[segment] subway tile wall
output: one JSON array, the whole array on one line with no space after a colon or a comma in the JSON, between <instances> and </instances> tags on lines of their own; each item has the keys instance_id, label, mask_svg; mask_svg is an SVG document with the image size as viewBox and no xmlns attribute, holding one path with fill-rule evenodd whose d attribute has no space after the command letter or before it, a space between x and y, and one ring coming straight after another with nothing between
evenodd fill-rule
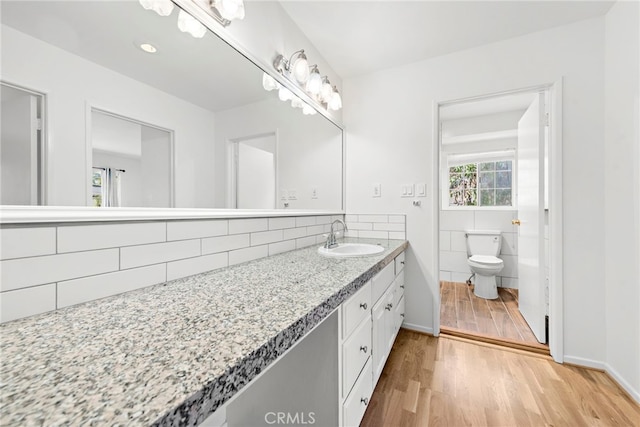
<instances>
[{"instance_id":1,"label":"subway tile wall","mask_svg":"<svg viewBox=\"0 0 640 427\"><path fill-rule=\"evenodd\" d=\"M502 234L502 242L500 258L504 261L504 267L497 279L498 286L510 288L518 288L518 275L517 266L518 262L517 245L517 226L512 225L511 220L517 218L517 211L502 211L442 210L440 214L440 280L458 282L464 282L472 275L467 262L467 255L465 231L470 229L485 230L500 230Z\"/></svg>"},{"instance_id":2,"label":"subway tile wall","mask_svg":"<svg viewBox=\"0 0 640 427\"><path fill-rule=\"evenodd\" d=\"M395 239L406 240L406 215L402 214L346 214L345 219L348 229L347 235L351 237L368 238Z\"/></svg>"},{"instance_id":3,"label":"subway tile wall","mask_svg":"<svg viewBox=\"0 0 640 427\"><path fill-rule=\"evenodd\" d=\"M343 215L323 215L292 217L240 219L184 220L142 222L86 224L78 223L47 226L32 225L0 227L0 323L41 313L228 266L325 242L322 234L327 233L333 220L344 219Z\"/></svg>"}]
</instances>

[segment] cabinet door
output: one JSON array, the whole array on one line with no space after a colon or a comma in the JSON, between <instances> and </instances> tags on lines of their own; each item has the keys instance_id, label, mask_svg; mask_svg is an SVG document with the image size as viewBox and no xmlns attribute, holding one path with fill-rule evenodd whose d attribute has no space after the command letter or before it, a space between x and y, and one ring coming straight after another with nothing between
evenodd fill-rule
<instances>
[{"instance_id":1,"label":"cabinet door","mask_svg":"<svg viewBox=\"0 0 640 427\"><path fill-rule=\"evenodd\" d=\"M398 335L397 334L402 324L404 319L405 309L405 301L404 296L401 296L400 300L397 305L394 309L394 335Z\"/></svg>"},{"instance_id":2,"label":"cabinet door","mask_svg":"<svg viewBox=\"0 0 640 427\"><path fill-rule=\"evenodd\" d=\"M387 317L385 307L385 298L381 298L372 310L372 339L373 381L374 385L375 385L383 369L386 359L386 354L387 330L385 322Z\"/></svg>"},{"instance_id":3,"label":"cabinet door","mask_svg":"<svg viewBox=\"0 0 640 427\"><path fill-rule=\"evenodd\" d=\"M394 302L395 288L391 287L385 296L385 328L386 332L385 339L384 350L387 355L391 350L396 335L395 332L395 323L396 325L395 317Z\"/></svg>"}]
</instances>

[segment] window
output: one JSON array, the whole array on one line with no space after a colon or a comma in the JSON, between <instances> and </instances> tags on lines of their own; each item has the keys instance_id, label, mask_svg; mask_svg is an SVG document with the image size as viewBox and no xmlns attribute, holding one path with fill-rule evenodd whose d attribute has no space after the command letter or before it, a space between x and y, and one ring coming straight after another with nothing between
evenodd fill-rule
<instances>
[{"instance_id":1,"label":"window","mask_svg":"<svg viewBox=\"0 0 640 427\"><path fill-rule=\"evenodd\" d=\"M467 206L488 207L497 206L508 207L513 206L513 160L497 160L495 161L470 162L449 167L449 206Z\"/></svg>"}]
</instances>

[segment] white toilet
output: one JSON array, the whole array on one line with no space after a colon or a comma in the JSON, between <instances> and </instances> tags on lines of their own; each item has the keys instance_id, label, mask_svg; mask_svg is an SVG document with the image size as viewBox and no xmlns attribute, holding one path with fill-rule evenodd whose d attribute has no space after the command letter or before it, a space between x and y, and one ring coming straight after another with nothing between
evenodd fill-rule
<instances>
[{"instance_id":1,"label":"white toilet","mask_svg":"<svg viewBox=\"0 0 640 427\"><path fill-rule=\"evenodd\" d=\"M504 265L503 260L497 257L500 253L501 247L501 232L492 230L468 230L465 235L467 245L468 263L472 272L475 273L475 279L474 294L479 297L487 299L493 299L498 298L496 276L502 270Z\"/></svg>"}]
</instances>

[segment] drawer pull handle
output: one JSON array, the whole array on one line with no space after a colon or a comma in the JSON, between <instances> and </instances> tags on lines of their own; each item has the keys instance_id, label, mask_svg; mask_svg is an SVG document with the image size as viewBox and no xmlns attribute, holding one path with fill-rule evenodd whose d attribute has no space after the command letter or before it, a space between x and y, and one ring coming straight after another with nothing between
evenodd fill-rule
<instances>
[{"instance_id":1,"label":"drawer pull handle","mask_svg":"<svg viewBox=\"0 0 640 427\"><path fill-rule=\"evenodd\" d=\"M404 289L406 287L404 285L400 285L400 288Z\"/></svg>"},{"instance_id":2,"label":"drawer pull handle","mask_svg":"<svg viewBox=\"0 0 640 427\"><path fill-rule=\"evenodd\" d=\"M366 303L361 303L360 306L362 308L365 310L366 310L368 306L367 305Z\"/></svg>"},{"instance_id":3,"label":"drawer pull handle","mask_svg":"<svg viewBox=\"0 0 640 427\"><path fill-rule=\"evenodd\" d=\"M369 399L367 398L361 398L361 403L362 403L366 406L368 405Z\"/></svg>"},{"instance_id":4,"label":"drawer pull handle","mask_svg":"<svg viewBox=\"0 0 640 427\"><path fill-rule=\"evenodd\" d=\"M405 261L402 261L400 262L402 266L403 265L405 264Z\"/></svg>"},{"instance_id":5,"label":"drawer pull handle","mask_svg":"<svg viewBox=\"0 0 640 427\"><path fill-rule=\"evenodd\" d=\"M390 303L386 305L385 308L385 309L390 311L393 306L393 305L394 304Z\"/></svg>"},{"instance_id":6,"label":"drawer pull handle","mask_svg":"<svg viewBox=\"0 0 640 427\"><path fill-rule=\"evenodd\" d=\"M366 346L361 346L360 349L362 351L365 353L369 352L368 351L368 347Z\"/></svg>"},{"instance_id":7,"label":"drawer pull handle","mask_svg":"<svg viewBox=\"0 0 640 427\"><path fill-rule=\"evenodd\" d=\"M404 313L403 313L401 313L401 317L403 317L404 319L405 315Z\"/></svg>"}]
</instances>

